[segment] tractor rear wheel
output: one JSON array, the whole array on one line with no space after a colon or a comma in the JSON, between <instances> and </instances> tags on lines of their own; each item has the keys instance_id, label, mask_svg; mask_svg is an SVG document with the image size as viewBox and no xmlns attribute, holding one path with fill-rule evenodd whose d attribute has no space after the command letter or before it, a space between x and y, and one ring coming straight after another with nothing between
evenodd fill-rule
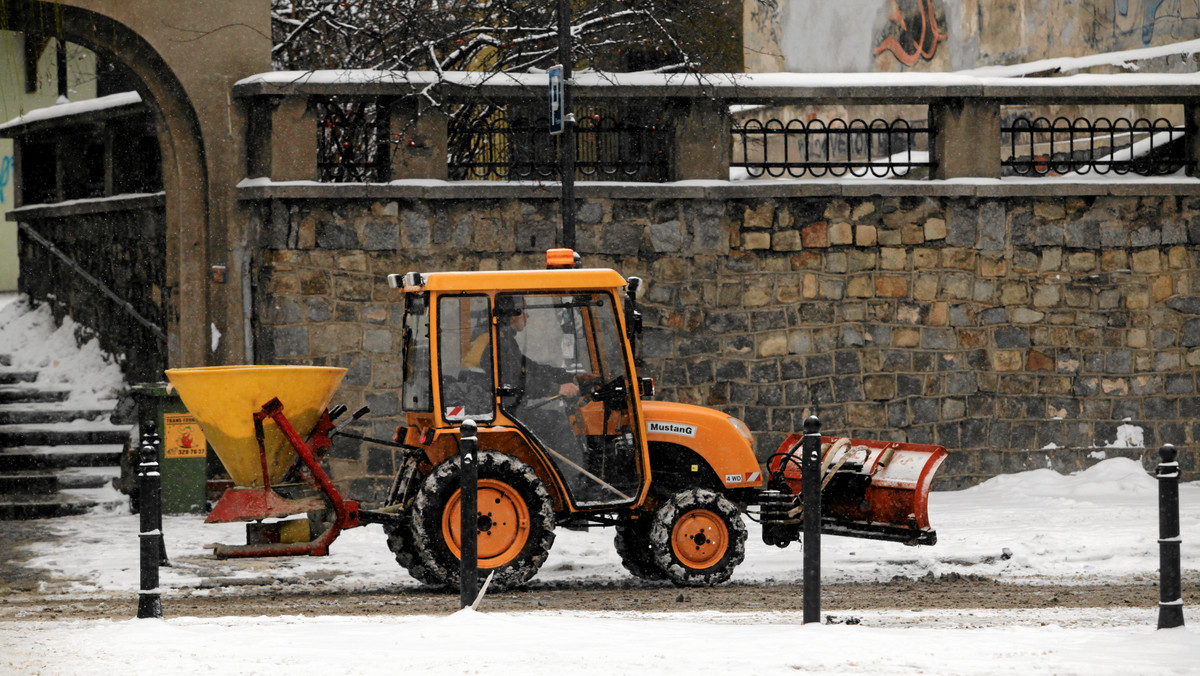
<instances>
[{"instance_id":1,"label":"tractor rear wheel","mask_svg":"<svg viewBox=\"0 0 1200 676\"><path fill-rule=\"evenodd\" d=\"M533 577L546 559L554 539L555 518L551 499L544 485L531 468L513 457L493 451L480 451L478 458L478 564L482 578L493 571L492 588L503 589L519 586ZM423 569L439 585L453 587L459 586L461 542L461 492L459 486L459 458L455 457L439 465L426 477L413 503L411 521L412 546Z\"/></svg>"},{"instance_id":2,"label":"tractor rear wheel","mask_svg":"<svg viewBox=\"0 0 1200 676\"><path fill-rule=\"evenodd\" d=\"M407 521L401 524L384 526L388 547L393 553L397 562L415 579L422 584L432 586L440 586L443 582L425 567L417 553L411 533L410 525ZM423 477L417 471L418 464L415 458L409 457L403 463L397 474L396 480L387 502L387 506L408 504L414 497L414 493Z\"/></svg>"},{"instance_id":3,"label":"tractor rear wheel","mask_svg":"<svg viewBox=\"0 0 1200 676\"><path fill-rule=\"evenodd\" d=\"M617 523L614 545L623 567L635 577L646 580L661 580L665 578L663 571L655 562L650 545L649 535L651 520L649 516L639 519L624 519Z\"/></svg>"},{"instance_id":4,"label":"tractor rear wheel","mask_svg":"<svg viewBox=\"0 0 1200 676\"><path fill-rule=\"evenodd\" d=\"M424 585L439 586L444 583L423 565L413 545L413 539L408 526L384 526L388 548L393 552L397 562L416 580Z\"/></svg>"},{"instance_id":5,"label":"tractor rear wheel","mask_svg":"<svg viewBox=\"0 0 1200 676\"><path fill-rule=\"evenodd\" d=\"M744 560L747 531L738 508L722 495L707 489L689 489L677 493L661 505L654 515L649 535L650 545L655 562L664 571L665 577L678 586L711 586L727 581L736 567Z\"/></svg>"}]
</instances>

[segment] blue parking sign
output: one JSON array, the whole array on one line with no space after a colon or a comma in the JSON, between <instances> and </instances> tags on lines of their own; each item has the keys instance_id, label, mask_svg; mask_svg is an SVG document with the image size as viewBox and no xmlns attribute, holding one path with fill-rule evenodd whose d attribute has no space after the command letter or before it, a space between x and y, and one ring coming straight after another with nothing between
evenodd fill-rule
<instances>
[{"instance_id":1,"label":"blue parking sign","mask_svg":"<svg viewBox=\"0 0 1200 676\"><path fill-rule=\"evenodd\" d=\"M563 132L563 65L554 65L548 70L549 80L549 102L550 108L549 123L551 135Z\"/></svg>"}]
</instances>

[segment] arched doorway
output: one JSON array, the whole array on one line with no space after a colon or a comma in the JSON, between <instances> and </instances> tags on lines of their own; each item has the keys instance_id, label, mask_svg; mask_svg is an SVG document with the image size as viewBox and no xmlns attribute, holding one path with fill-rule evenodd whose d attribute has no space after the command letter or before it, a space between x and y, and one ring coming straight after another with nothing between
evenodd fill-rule
<instances>
[{"instance_id":1,"label":"arched doorway","mask_svg":"<svg viewBox=\"0 0 1200 676\"><path fill-rule=\"evenodd\" d=\"M165 242L159 254L165 261L165 286L162 300L166 308L167 360L170 366L189 366L246 361L243 271L249 260L249 247L234 191L245 170L243 116L228 96L235 80L270 69L269 1L265 0L223 0L201 3L166 3L149 0L106 1L102 0L0 0L0 28L49 36L79 44L126 68L134 77L137 90L154 119L161 156Z\"/></svg>"}]
</instances>

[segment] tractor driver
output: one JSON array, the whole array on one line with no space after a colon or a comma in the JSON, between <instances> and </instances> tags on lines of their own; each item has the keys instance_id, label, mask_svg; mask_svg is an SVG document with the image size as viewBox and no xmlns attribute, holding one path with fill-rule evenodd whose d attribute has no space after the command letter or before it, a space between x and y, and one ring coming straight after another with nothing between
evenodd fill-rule
<instances>
[{"instance_id":1,"label":"tractor driver","mask_svg":"<svg viewBox=\"0 0 1200 676\"><path fill-rule=\"evenodd\" d=\"M579 387L570 373L564 369L542 363L525 355L517 339L517 335L524 332L528 321L524 299L518 296L499 296L495 302L498 319L498 340L500 360L500 377L503 384L516 387L520 391L519 398L525 401L558 395L565 398L576 398L579 394ZM480 362L490 363L484 355ZM518 402L505 401L510 404Z\"/></svg>"},{"instance_id":2,"label":"tractor driver","mask_svg":"<svg viewBox=\"0 0 1200 676\"><path fill-rule=\"evenodd\" d=\"M501 406L506 413L532 433L540 443L550 451L577 500L595 499L596 482L584 469L586 444L573 427L570 418L571 408L556 400L575 400L581 393L574 375L566 369L539 361L526 354L517 338L525 332L528 320L524 299L517 296L499 296L496 301L497 323L497 348L500 385L510 392L501 397ZM482 356L482 363L488 363L489 356L486 352ZM595 378L590 374L580 374L580 379Z\"/></svg>"}]
</instances>

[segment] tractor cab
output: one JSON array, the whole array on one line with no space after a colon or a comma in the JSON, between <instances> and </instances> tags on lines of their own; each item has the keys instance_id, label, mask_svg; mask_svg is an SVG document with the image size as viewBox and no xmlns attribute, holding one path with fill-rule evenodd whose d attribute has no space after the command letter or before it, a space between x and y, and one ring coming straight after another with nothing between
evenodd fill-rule
<instances>
[{"instance_id":1,"label":"tractor cab","mask_svg":"<svg viewBox=\"0 0 1200 676\"><path fill-rule=\"evenodd\" d=\"M481 447L514 455L532 467L548 487L558 512L594 512L635 505L644 493L648 463L640 409L639 390L622 305L629 283L613 270L583 270L572 266L533 271L411 274L390 278L405 293L402 406L408 421L405 443L424 448L434 465L457 452L456 430L466 418L477 422Z\"/></svg>"}]
</instances>

